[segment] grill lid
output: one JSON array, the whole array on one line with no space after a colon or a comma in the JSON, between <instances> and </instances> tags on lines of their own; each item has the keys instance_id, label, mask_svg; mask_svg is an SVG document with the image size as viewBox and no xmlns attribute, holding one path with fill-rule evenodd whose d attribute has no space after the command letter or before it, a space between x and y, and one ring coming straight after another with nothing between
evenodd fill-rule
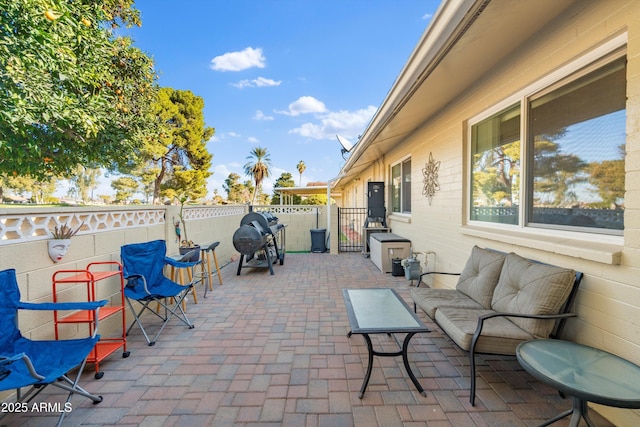
<instances>
[{"instance_id":1,"label":"grill lid","mask_svg":"<svg viewBox=\"0 0 640 427\"><path fill-rule=\"evenodd\" d=\"M242 254L247 255L253 254L264 246L267 239L267 236L261 233L256 227L244 224L240 226L235 232L233 236L233 244L236 250Z\"/></svg>"},{"instance_id":2,"label":"grill lid","mask_svg":"<svg viewBox=\"0 0 640 427\"><path fill-rule=\"evenodd\" d=\"M244 216L241 220L240 225L252 225L256 226L255 223L260 224L256 228L264 230L265 233L270 233L270 226L275 225L277 222L279 220L268 212L250 212Z\"/></svg>"}]
</instances>

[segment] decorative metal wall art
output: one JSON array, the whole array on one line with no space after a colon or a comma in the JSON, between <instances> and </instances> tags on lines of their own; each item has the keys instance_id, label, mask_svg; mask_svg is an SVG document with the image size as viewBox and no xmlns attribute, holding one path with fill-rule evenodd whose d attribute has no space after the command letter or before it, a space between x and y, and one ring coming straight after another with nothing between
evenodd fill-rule
<instances>
[{"instance_id":1,"label":"decorative metal wall art","mask_svg":"<svg viewBox=\"0 0 640 427\"><path fill-rule=\"evenodd\" d=\"M427 197L430 205L431 205L432 199L436 192L440 189L438 181L438 174L441 161L435 161L431 152L430 151L429 157L429 161L425 165L422 171L424 179L423 182L424 184L422 194Z\"/></svg>"}]
</instances>

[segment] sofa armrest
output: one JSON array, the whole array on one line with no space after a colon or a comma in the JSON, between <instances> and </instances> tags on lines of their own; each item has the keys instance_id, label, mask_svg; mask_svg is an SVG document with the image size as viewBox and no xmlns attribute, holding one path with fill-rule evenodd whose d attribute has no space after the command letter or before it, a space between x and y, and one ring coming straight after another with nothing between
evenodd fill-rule
<instances>
[{"instance_id":1,"label":"sofa armrest","mask_svg":"<svg viewBox=\"0 0 640 427\"><path fill-rule=\"evenodd\" d=\"M551 319L566 319L571 317L575 317L578 315L575 313L564 313L545 315L541 315L517 313L504 313L496 312L480 316L478 320L477 326L471 341L471 352L473 353L475 349L476 343L481 335L485 320L496 317L511 317L526 318L546 320Z\"/></svg>"},{"instance_id":2,"label":"sofa armrest","mask_svg":"<svg viewBox=\"0 0 640 427\"><path fill-rule=\"evenodd\" d=\"M435 272L430 272L422 273L419 278L418 283L417 281L416 287L420 287L420 283L424 283L422 280L423 276L434 274L448 275L452 275L459 276L462 274L460 273L440 272L437 272L433 271ZM425 285L426 287L426 282Z\"/></svg>"}]
</instances>

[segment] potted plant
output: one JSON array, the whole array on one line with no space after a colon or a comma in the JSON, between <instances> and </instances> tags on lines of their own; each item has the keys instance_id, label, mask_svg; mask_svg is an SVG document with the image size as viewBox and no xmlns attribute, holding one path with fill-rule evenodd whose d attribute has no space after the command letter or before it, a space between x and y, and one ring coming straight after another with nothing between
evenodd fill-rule
<instances>
[{"instance_id":1,"label":"potted plant","mask_svg":"<svg viewBox=\"0 0 640 427\"><path fill-rule=\"evenodd\" d=\"M80 230L84 223L83 221L75 230L65 224L59 226L55 226L52 232L52 240L48 240L48 252L50 257L54 263L59 262L67 252L71 242L71 238Z\"/></svg>"},{"instance_id":2,"label":"potted plant","mask_svg":"<svg viewBox=\"0 0 640 427\"><path fill-rule=\"evenodd\" d=\"M180 255L183 255L191 251L195 250L194 255L188 261L195 262L199 260L200 252L200 246L196 244L191 240L188 239L187 229L186 224L183 213L184 205L188 199L186 196L181 196L179 200L180 204L179 221L174 222L176 233L180 242L179 249ZM182 228L184 231L184 238L182 238L180 230L180 224L182 224Z\"/></svg>"}]
</instances>

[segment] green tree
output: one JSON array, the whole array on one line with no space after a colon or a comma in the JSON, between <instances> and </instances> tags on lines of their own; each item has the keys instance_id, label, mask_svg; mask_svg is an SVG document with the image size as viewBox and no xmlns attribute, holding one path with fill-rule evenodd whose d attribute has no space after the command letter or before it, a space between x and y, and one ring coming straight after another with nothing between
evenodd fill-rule
<instances>
[{"instance_id":1,"label":"green tree","mask_svg":"<svg viewBox=\"0 0 640 427\"><path fill-rule=\"evenodd\" d=\"M127 176L123 176L112 181L110 186L116 191L115 200L118 203L125 203L131 200L134 195L138 190L139 184L137 180L131 177Z\"/></svg>"},{"instance_id":2,"label":"green tree","mask_svg":"<svg viewBox=\"0 0 640 427\"><path fill-rule=\"evenodd\" d=\"M138 180L140 184L140 190L143 194L145 199L145 203L149 203L153 198L156 177L159 170L156 168L143 167L143 168L136 170L133 174Z\"/></svg>"},{"instance_id":3,"label":"green tree","mask_svg":"<svg viewBox=\"0 0 640 427\"><path fill-rule=\"evenodd\" d=\"M534 143L534 151L533 158L535 179L534 184L534 191L540 197L544 197L548 200L541 200L540 203L553 206L560 206L567 203L571 203L576 199L576 195L571 191L576 185L585 182L586 178L580 172L587 166L578 156L561 152L559 144L550 140L539 140Z\"/></svg>"},{"instance_id":4,"label":"green tree","mask_svg":"<svg viewBox=\"0 0 640 427\"><path fill-rule=\"evenodd\" d=\"M587 168L589 172L589 181L597 190L598 194L602 200L602 207L610 208L612 206L617 207L621 200L624 200L625 186L625 164L624 160L625 154L625 145L619 146L620 159L611 160L607 160L600 162L593 162L589 164Z\"/></svg>"},{"instance_id":5,"label":"green tree","mask_svg":"<svg viewBox=\"0 0 640 427\"><path fill-rule=\"evenodd\" d=\"M121 26L140 25L139 13L133 6L134 0L0 0L0 133L0 172L38 177L71 176L78 163L91 168L102 166L112 169L126 164L135 154L147 134L153 132L154 124L150 111L150 105L155 96L154 84L156 78L151 58L132 45L130 38L115 36L114 30Z\"/></svg>"},{"instance_id":6,"label":"green tree","mask_svg":"<svg viewBox=\"0 0 640 427\"><path fill-rule=\"evenodd\" d=\"M278 187L279 188L295 187L295 183L292 176L290 172L283 172L279 178L275 181L274 186L274 193L271 199L271 205L279 205L281 202L281 196L279 192L275 191ZM293 195L291 204L300 204L301 200L301 197L297 195Z\"/></svg>"},{"instance_id":7,"label":"green tree","mask_svg":"<svg viewBox=\"0 0 640 427\"><path fill-rule=\"evenodd\" d=\"M5 188L13 191L14 193L24 197L30 192L31 198L36 203L45 203L53 194L55 192L58 180L54 178L47 178L39 179L29 176L23 176L19 175L13 176L0 175L0 201L3 197L3 189Z\"/></svg>"},{"instance_id":8,"label":"green tree","mask_svg":"<svg viewBox=\"0 0 640 427\"><path fill-rule=\"evenodd\" d=\"M304 205L326 205L327 203L327 196L325 195L321 195L313 194L315 195L311 195L303 200L301 204Z\"/></svg>"},{"instance_id":9,"label":"green tree","mask_svg":"<svg viewBox=\"0 0 640 427\"><path fill-rule=\"evenodd\" d=\"M506 200L510 204L516 204L519 202L518 193L520 170L520 141L514 141L474 155L473 180L473 200L483 199L489 205L493 205L498 204Z\"/></svg>"},{"instance_id":10,"label":"green tree","mask_svg":"<svg viewBox=\"0 0 640 427\"><path fill-rule=\"evenodd\" d=\"M255 197L256 201L255 200L255 204L260 205L269 205L271 202L271 197L267 194L263 193L260 189Z\"/></svg>"},{"instance_id":11,"label":"green tree","mask_svg":"<svg viewBox=\"0 0 640 427\"><path fill-rule=\"evenodd\" d=\"M35 185L36 180L30 177L26 176L22 176L16 175L17 176L2 175L0 178L0 200L2 200L5 190L10 190L15 194L24 197L27 192L31 192Z\"/></svg>"},{"instance_id":12,"label":"green tree","mask_svg":"<svg viewBox=\"0 0 640 427\"><path fill-rule=\"evenodd\" d=\"M305 161L300 160L296 166L299 173L300 180L299 181L299 186L302 186L301 179L302 173L306 170L306 166L304 162Z\"/></svg>"},{"instance_id":13,"label":"green tree","mask_svg":"<svg viewBox=\"0 0 640 427\"><path fill-rule=\"evenodd\" d=\"M204 100L190 91L177 90L170 88L161 88L158 92L158 99L153 108L160 131L156 137L148 139L143 151L143 156L147 162L148 170L156 171L153 198L153 203L158 203L161 195L161 190L172 190L172 193L181 193L187 191L194 194L193 200L206 196L206 180L211 174L209 170L212 158L206 147L206 143L214 135L214 129L205 125L203 112L204 106ZM165 196L172 198L169 194Z\"/></svg>"},{"instance_id":14,"label":"green tree","mask_svg":"<svg viewBox=\"0 0 640 427\"><path fill-rule=\"evenodd\" d=\"M233 203L240 203L242 204L250 202L253 189L251 181L240 182L240 176L235 173L230 173L223 184L223 188L227 194L227 201Z\"/></svg>"},{"instance_id":15,"label":"green tree","mask_svg":"<svg viewBox=\"0 0 640 427\"><path fill-rule=\"evenodd\" d=\"M253 182L250 180L245 180L242 184L242 199L244 204L250 203L253 196L255 192L255 188Z\"/></svg>"},{"instance_id":16,"label":"green tree","mask_svg":"<svg viewBox=\"0 0 640 427\"><path fill-rule=\"evenodd\" d=\"M223 188L227 194L227 201L234 203L242 203L241 196L241 191L240 176L234 173L230 173L223 184Z\"/></svg>"},{"instance_id":17,"label":"green tree","mask_svg":"<svg viewBox=\"0 0 640 427\"><path fill-rule=\"evenodd\" d=\"M93 192L99 184L98 178L101 174L99 169L86 168L80 165L77 165L76 172L72 177L69 178L70 183L75 187L76 193L83 202L83 203L87 203L88 201L93 199Z\"/></svg>"},{"instance_id":18,"label":"green tree","mask_svg":"<svg viewBox=\"0 0 640 427\"><path fill-rule=\"evenodd\" d=\"M53 178L37 181L35 188L32 192L32 197L37 204L50 203L54 199L53 195L56 190L57 186L57 179Z\"/></svg>"},{"instance_id":19,"label":"green tree","mask_svg":"<svg viewBox=\"0 0 640 427\"><path fill-rule=\"evenodd\" d=\"M113 199L112 196L108 195L101 194L97 196L105 205L111 203Z\"/></svg>"},{"instance_id":20,"label":"green tree","mask_svg":"<svg viewBox=\"0 0 640 427\"><path fill-rule=\"evenodd\" d=\"M255 200L257 192L261 192L263 179L270 176L271 160L266 148L256 147L251 152L247 159L252 160L244 165L244 170L246 175L252 178L255 184L255 189L252 196L251 203L253 204Z\"/></svg>"},{"instance_id":21,"label":"green tree","mask_svg":"<svg viewBox=\"0 0 640 427\"><path fill-rule=\"evenodd\" d=\"M173 177L162 186L162 194L167 198L172 200L177 198L181 199L185 196L190 202L194 203L199 201L207 196L206 179L210 174L208 171L196 170L187 170L181 167L174 169Z\"/></svg>"}]
</instances>

